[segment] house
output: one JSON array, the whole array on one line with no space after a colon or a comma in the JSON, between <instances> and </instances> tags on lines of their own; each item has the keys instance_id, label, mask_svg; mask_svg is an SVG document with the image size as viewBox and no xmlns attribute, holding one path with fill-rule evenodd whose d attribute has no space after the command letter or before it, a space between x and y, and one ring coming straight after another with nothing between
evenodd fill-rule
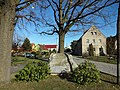
<instances>
[{"instance_id":1,"label":"house","mask_svg":"<svg viewBox=\"0 0 120 90\"><path fill-rule=\"evenodd\" d=\"M41 50L41 52L49 52L48 47L47 49L46 45L44 45L38 44Z\"/></svg>"},{"instance_id":2,"label":"house","mask_svg":"<svg viewBox=\"0 0 120 90\"><path fill-rule=\"evenodd\" d=\"M35 44L33 43L31 43L32 50L33 49L35 48Z\"/></svg>"},{"instance_id":3,"label":"house","mask_svg":"<svg viewBox=\"0 0 120 90\"><path fill-rule=\"evenodd\" d=\"M95 26L91 26L88 30L86 30L79 40L75 41L74 41L70 44L72 44L71 47L72 45L73 54L80 55L81 55L81 56L85 54L89 54L90 46L91 45L93 45L93 50L94 56L99 56L103 54L106 54L106 38Z\"/></svg>"},{"instance_id":4,"label":"house","mask_svg":"<svg viewBox=\"0 0 120 90\"><path fill-rule=\"evenodd\" d=\"M55 50L57 51L57 45L45 45L45 46L47 49L52 51Z\"/></svg>"},{"instance_id":5,"label":"house","mask_svg":"<svg viewBox=\"0 0 120 90\"><path fill-rule=\"evenodd\" d=\"M34 52L41 50L43 52L47 52L51 50L51 51L55 49L56 51L57 49L57 45L45 45L39 44L35 45L34 43L30 44L32 45L32 51L36 51Z\"/></svg>"},{"instance_id":6,"label":"house","mask_svg":"<svg viewBox=\"0 0 120 90\"><path fill-rule=\"evenodd\" d=\"M24 50L24 48L15 43L12 44L12 48L11 52L23 52Z\"/></svg>"}]
</instances>

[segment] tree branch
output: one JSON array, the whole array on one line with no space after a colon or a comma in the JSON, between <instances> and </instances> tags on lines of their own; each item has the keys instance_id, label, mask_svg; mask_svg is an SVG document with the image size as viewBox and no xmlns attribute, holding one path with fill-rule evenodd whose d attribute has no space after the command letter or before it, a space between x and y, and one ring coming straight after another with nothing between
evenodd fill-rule
<instances>
[{"instance_id":1,"label":"tree branch","mask_svg":"<svg viewBox=\"0 0 120 90\"><path fill-rule=\"evenodd\" d=\"M109 0L107 1L106 1L104 5L95 10L84 15L80 16L82 13L80 12L77 17L69 21L72 22L70 21L75 21L79 19L81 19L88 16L93 14L99 11L104 8L112 5L119 2L120 1L115 1L109 4L107 4ZM87 8L89 6L88 4Z\"/></svg>"},{"instance_id":2,"label":"tree branch","mask_svg":"<svg viewBox=\"0 0 120 90\"><path fill-rule=\"evenodd\" d=\"M47 20L45 20L43 16L41 16L44 21L45 21L46 25L47 25L54 28L57 32L58 31L56 27L54 26L56 25L53 25L47 22Z\"/></svg>"},{"instance_id":3,"label":"tree branch","mask_svg":"<svg viewBox=\"0 0 120 90\"><path fill-rule=\"evenodd\" d=\"M20 11L26 8L31 4L35 2L35 0L28 0L28 1L23 2L17 5L17 7L16 7L16 11ZM18 7L19 5L22 5L21 7ZM24 6L23 4L25 4ZM17 7L18 7L18 8Z\"/></svg>"},{"instance_id":4,"label":"tree branch","mask_svg":"<svg viewBox=\"0 0 120 90\"><path fill-rule=\"evenodd\" d=\"M58 34L58 31L51 30L52 32L51 33L47 32L41 32L38 34L43 34L52 35L56 33Z\"/></svg>"},{"instance_id":5,"label":"tree branch","mask_svg":"<svg viewBox=\"0 0 120 90\"><path fill-rule=\"evenodd\" d=\"M51 7L54 12L55 23L56 22L59 28L60 25L57 19L56 12L56 11L49 0L48 1ZM53 1L54 0L52 0L52 1ZM54 3L55 3L55 2L54 1ZM56 4L57 4L57 3L56 2Z\"/></svg>"},{"instance_id":6,"label":"tree branch","mask_svg":"<svg viewBox=\"0 0 120 90\"><path fill-rule=\"evenodd\" d=\"M53 0L52 1L56 6L58 10L59 8L59 7L57 3Z\"/></svg>"},{"instance_id":7,"label":"tree branch","mask_svg":"<svg viewBox=\"0 0 120 90\"><path fill-rule=\"evenodd\" d=\"M27 3L31 1L30 0L26 0L26 1L16 4L16 6L22 5Z\"/></svg>"}]
</instances>

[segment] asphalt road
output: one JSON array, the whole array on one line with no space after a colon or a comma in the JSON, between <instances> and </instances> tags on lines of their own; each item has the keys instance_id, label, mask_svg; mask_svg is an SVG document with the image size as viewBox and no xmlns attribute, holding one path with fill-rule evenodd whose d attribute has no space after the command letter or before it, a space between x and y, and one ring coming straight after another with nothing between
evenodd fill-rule
<instances>
[{"instance_id":1,"label":"asphalt road","mask_svg":"<svg viewBox=\"0 0 120 90\"><path fill-rule=\"evenodd\" d=\"M111 75L117 76L117 65L114 64L104 63L103 62L90 61L91 63L94 63L99 71L100 70L100 71ZM79 64L85 61L86 59L78 58L79 57L73 56L73 59L77 64ZM120 68L119 69L120 70ZM120 73L120 72L119 72ZM120 74L119 75L120 75Z\"/></svg>"}]
</instances>

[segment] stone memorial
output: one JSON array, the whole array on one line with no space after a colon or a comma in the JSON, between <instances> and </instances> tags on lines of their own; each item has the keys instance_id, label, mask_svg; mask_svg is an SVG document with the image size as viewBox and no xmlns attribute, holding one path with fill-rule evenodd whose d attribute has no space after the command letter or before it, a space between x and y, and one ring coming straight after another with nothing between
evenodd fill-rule
<instances>
[{"instance_id":1,"label":"stone memorial","mask_svg":"<svg viewBox=\"0 0 120 90\"><path fill-rule=\"evenodd\" d=\"M72 55L68 54L60 53L52 53L50 56L49 60L49 64L51 72L51 74L58 74L64 71L65 72L69 72L73 70L78 66L73 60L73 59Z\"/></svg>"}]
</instances>

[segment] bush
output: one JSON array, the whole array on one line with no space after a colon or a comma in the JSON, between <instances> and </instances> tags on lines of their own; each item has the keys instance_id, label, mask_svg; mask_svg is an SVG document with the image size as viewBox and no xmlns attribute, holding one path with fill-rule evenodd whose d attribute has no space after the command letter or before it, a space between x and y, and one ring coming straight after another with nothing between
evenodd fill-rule
<instances>
[{"instance_id":1,"label":"bush","mask_svg":"<svg viewBox=\"0 0 120 90\"><path fill-rule=\"evenodd\" d=\"M17 81L25 81L23 80L28 81L38 81L44 79L48 77L50 73L50 70L47 63L41 62L32 62L28 64L20 71L19 72L19 73L15 75Z\"/></svg>"},{"instance_id":2,"label":"bush","mask_svg":"<svg viewBox=\"0 0 120 90\"><path fill-rule=\"evenodd\" d=\"M85 62L81 64L73 71L72 76L73 81L79 84L88 84L92 82L99 82L100 80L100 73L96 68L96 66L88 61Z\"/></svg>"}]
</instances>

